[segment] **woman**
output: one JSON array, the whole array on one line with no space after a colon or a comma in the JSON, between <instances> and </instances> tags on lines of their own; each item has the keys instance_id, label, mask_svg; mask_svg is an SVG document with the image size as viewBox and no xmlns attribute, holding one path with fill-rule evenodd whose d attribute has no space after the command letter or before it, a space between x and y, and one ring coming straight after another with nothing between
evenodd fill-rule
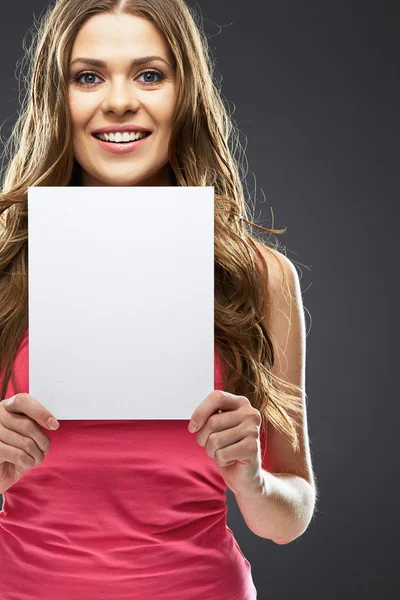
<instances>
[{"instance_id":1,"label":"woman","mask_svg":"<svg viewBox=\"0 0 400 600\"><path fill-rule=\"evenodd\" d=\"M13 593L18 598L174 599L197 600L205 598L248 600L257 598L250 567L226 522L225 489L232 489L246 523L255 534L278 543L292 542L308 528L315 505L316 491L307 432L305 397L305 337L301 293L296 270L285 256L251 235L237 164L227 144L233 129L213 80L204 36L183 0L61 0L44 15L33 58L29 96L14 133L15 150L9 162L0 199L2 230L0 242L0 364L2 369L0 415L0 492L5 493L1 523L0 552L2 559L1 598ZM27 187L36 185L141 186L215 186L215 390L192 412L198 433L188 433L186 421L63 421L53 433L47 419L56 417L28 393L28 330ZM146 138L132 143L129 131L145 130Z\"/></svg>"}]
</instances>

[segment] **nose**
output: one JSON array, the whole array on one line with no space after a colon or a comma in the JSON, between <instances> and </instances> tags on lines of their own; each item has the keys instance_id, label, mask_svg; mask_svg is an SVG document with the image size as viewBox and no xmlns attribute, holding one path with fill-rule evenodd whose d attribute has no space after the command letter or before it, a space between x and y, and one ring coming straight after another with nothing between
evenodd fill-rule
<instances>
[{"instance_id":1,"label":"nose","mask_svg":"<svg viewBox=\"0 0 400 600\"><path fill-rule=\"evenodd\" d=\"M122 115L128 110L135 112L139 109L140 104L133 90L132 82L126 83L122 82L120 83L115 83L111 84L106 93L102 106L103 111L107 112L111 111L118 115Z\"/></svg>"}]
</instances>

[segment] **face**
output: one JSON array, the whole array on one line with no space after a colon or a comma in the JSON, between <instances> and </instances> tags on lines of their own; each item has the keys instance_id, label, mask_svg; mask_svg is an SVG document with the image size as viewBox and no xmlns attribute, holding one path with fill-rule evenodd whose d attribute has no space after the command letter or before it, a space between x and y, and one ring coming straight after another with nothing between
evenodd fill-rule
<instances>
[{"instance_id":1,"label":"face","mask_svg":"<svg viewBox=\"0 0 400 600\"><path fill-rule=\"evenodd\" d=\"M82 168L82 185L95 186L138 186L171 185L171 178L168 160L168 148L172 127L172 117L175 104L176 90L172 56L162 35L154 25L143 18L127 14L121 15L102 14L91 17L80 29L73 44L69 74L68 101L72 119L74 157ZM101 143L92 133L106 126L140 126L152 134L142 141L134 143L132 150L125 153L124 142ZM97 66L82 62L71 63L79 58L88 58L102 61L105 65ZM148 56L157 56L161 58L134 65L133 61Z\"/></svg>"}]
</instances>

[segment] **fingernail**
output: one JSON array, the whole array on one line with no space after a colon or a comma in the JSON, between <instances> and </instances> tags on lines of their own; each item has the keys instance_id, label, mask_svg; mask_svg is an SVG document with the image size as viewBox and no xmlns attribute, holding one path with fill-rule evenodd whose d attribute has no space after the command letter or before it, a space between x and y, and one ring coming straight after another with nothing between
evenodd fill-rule
<instances>
[{"instance_id":1,"label":"fingernail","mask_svg":"<svg viewBox=\"0 0 400 600\"><path fill-rule=\"evenodd\" d=\"M188 428L189 432L193 433L199 430L199 425L192 421L190 421Z\"/></svg>"},{"instance_id":2,"label":"fingernail","mask_svg":"<svg viewBox=\"0 0 400 600\"><path fill-rule=\"evenodd\" d=\"M50 429L54 430L58 429L59 425L59 423L56 419L52 418L50 418L47 420L47 424Z\"/></svg>"}]
</instances>

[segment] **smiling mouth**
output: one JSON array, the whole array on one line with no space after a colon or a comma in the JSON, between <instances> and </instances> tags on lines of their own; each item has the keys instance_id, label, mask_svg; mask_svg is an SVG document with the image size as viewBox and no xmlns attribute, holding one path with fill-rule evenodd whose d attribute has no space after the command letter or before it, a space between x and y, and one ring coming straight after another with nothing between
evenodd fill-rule
<instances>
[{"instance_id":1,"label":"smiling mouth","mask_svg":"<svg viewBox=\"0 0 400 600\"><path fill-rule=\"evenodd\" d=\"M95 138L107 143L116 144L127 144L135 142L140 141L151 135L151 132L144 132L144 136L136 140L118 141L118 142L110 140L105 140L100 137L100 134L95 134L97 133L92 134Z\"/></svg>"}]
</instances>

